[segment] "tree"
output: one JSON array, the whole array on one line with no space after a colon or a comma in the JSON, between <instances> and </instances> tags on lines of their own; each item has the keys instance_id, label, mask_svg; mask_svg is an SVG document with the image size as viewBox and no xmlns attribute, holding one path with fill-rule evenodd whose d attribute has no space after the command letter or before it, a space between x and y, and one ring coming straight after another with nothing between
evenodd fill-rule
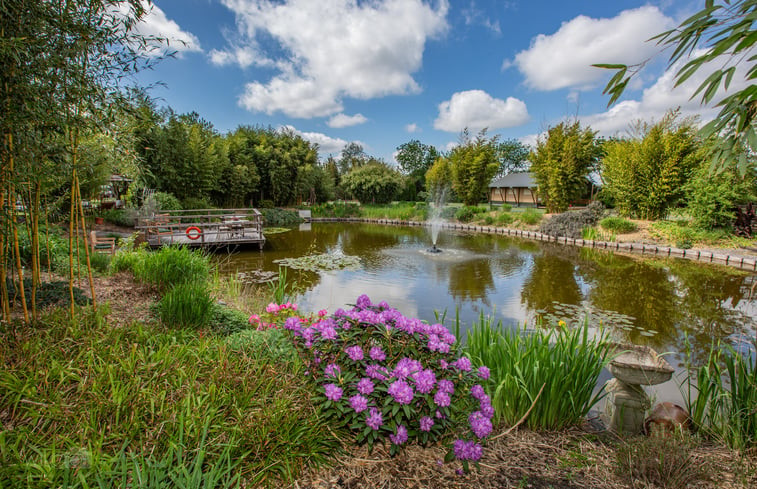
<instances>
[{"instance_id":1,"label":"tree","mask_svg":"<svg viewBox=\"0 0 757 489\"><path fill-rule=\"evenodd\" d=\"M402 175L385 163L373 159L364 165L356 168L342 177L342 185L346 191L350 193L362 203L386 204L392 201L402 187L403 183Z\"/></svg>"},{"instance_id":2,"label":"tree","mask_svg":"<svg viewBox=\"0 0 757 489\"><path fill-rule=\"evenodd\" d=\"M447 199L448 193L452 186L452 172L449 164L449 160L445 157L439 157L427 172L425 176L426 184L431 202L440 205Z\"/></svg>"},{"instance_id":3,"label":"tree","mask_svg":"<svg viewBox=\"0 0 757 489\"><path fill-rule=\"evenodd\" d=\"M415 191L413 198L420 192L427 189L425 178L426 173L431 167L440 155L437 149L433 146L424 144L417 140L412 140L397 147L397 153L395 157L402 172L410 179Z\"/></svg>"},{"instance_id":4,"label":"tree","mask_svg":"<svg viewBox=\"0 0 757 489\"><path fill-rule=\"evenodd\" d=\"M601 150L595 135L597 134L589 128L582 128L577 121L572 123L563 122L549 129L546 138L539 138L536 149L530 153L531 169L538 187L538 193L550 213L564 212L574 200L580 197L585 190L588 176L595 167Z\"/></svg>"},{"instance_id":5,"label":"tree","mask_svg":"<svg viewBox=\"0 0 757 489\"><path fill-rule=\"evenodd\" d=\"M349 172L353 169L366 164L369 158L360 144L356 142L350 142L342 149L339 164L340 175L343 175Z\"/></svg>"},{"instance_id":6,"label":"tree","mask_svg":"<svg viewBox=\"0 0 757 489\"><path fill-rule=\"evenodd\" d=\"M744 78L749 81L757 78L757 56L752 52L757 38L755 18L757 14L757 0L723 0L723 5L715 5L714 0L706 0L704 8L682 22L677 28L664 32L653 38L664 48L674 48L668 60L668 69L680 62L684 64L675 72L675 86L679 86L700 70L708 71L709 75L691 96L692 100L701 93L701 103L706 104L714 100L721 85L727 90L740 63L747 63L747 69ZM748 147L752 155L757 153L757 134L754 121L757 114L757 87L752 82L746 88L719 99L715 105L721 108L715 118L701 129L702 137L720 135L720 142L712 147L710 152L715 166L721 169L730 166L735 166L743 176L750 168L754 168L754 161L748 158L749 152L740 151L741 147ZM616 70L615 74L608 83L603 92L611 95L608 106L617 101L624 91L631 77L640 71L646 62L630 67L622 64L598 64L594 66Z\"/></svg>"},{"instance_id":7,"label":"tree","mask_svg":"<svg viewBox=\"0 0 757 489\"><path fill-rule=\"evenodd\" d=\"M461 135L460 144L453 149L449 155L449 163L451 172L453 187L457 195L465 205L476 205L485 195L492 179L496 174L500 167L496 152L497 138L488 138L484 129L472 140L466 128Z\"/></svg>"},{"instance_id":8,"label":"tree","mask_svg":"<svg viewBox=\"0 0 757 489\"><path fill-rule=\"evenodd\" d=\"M510 173L524 170L528 163L529 149L518 140L510 139L497 142L495 146L497 160L499 161L499 168L497 176L504 176Z\"/></svg>"},{"instance_id":9,"label":"tree","mask_svg":"<svg viewBox=\"0 0 757 489\"><path fill-rule=\"evenodd\" d=\"M646 219L660 219L667 215L670 207L674 205L684 197L684 187L695 168L699 166L704 158L693 120L689 119L677 122L677 112L670 112L660 121L653 125L639 122L636 129L637 137L633 139L609 141L604 145L606 153L601 164L601 172L604 183L604 191L614 199L618 211L624 215Z\"/></svg>"}]
</instances>

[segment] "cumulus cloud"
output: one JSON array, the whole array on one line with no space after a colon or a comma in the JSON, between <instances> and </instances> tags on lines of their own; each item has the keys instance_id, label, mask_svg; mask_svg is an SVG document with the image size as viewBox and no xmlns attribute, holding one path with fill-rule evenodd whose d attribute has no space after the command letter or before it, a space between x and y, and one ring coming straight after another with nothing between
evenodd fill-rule
<instances>
[{"instance_id":1,"label":"cumulus cloud","mask_svg":"<svg viewBox=\"0 0 757 489\"><path fill-rule=\"evenodd\" d=\"M329 127L336 128L341 128L353 126L365 123L368 119L360 113L350 116L343 113L339 113L331 117L327 123Z\"/></svg>"},{"instance_id":2,"label":"cumulus cloud","mask_svg":"<svg viewBox=\"0 0 757 489\"><path fill-rule=\"evenodd\" d=\"M447 29L446 15L449 7L447 0L438 0L433 6L421 0L389 0L366 2L351 0L289 0L274 2L270 0L221 0L235 15L239 31L240 47L214 53L210 59L219 64L235 62L241 66L249 66L249 58L238 56L237 51L262 54L259 58L279 72L266 82L258 80L247 84L239 102L246 109L271 114L280 112L293 117L307 118L327 116L342 112L344 97L367 99L389 95L417 93L421 89L411 75L421 67L423 51L427 40L442 35Z\"/></svg>"},{"instance_id":3,"label":"cumulus cloud","mask_svg":"<svg viewBox=\"0 0 757 489\"><path fill-rule=\"evenodd\" d=\"M525 103L517 98L509 97L505 100L494 98L484 91L480 90L471 90L454 93L450 100L439 103L439 113L434 123L434 128L449 132L458 132L467 127L472 131L477 131L484 128L495 129L519 126L529 121L529 115Z\"/></svg>"},{"instance_id":4,"label":"cumulus cloud","mask_svg":"<svg viewBox=\"0 0 757 489\"><path fill-rule=\"evenodd\" d=\"M337 154L350 142L340 138L334 138L322 133L316 132L303 132L290 125L284 125L279 129L285 131L290 131L300 136L304 139L314 144L318 144L320 155ZM359 141L358 143L362 145Z\"/></svg>"},{"instance_id":5,"label":"cumulus cloud","mask_svg":"<svg viewBox=\"0 0 757 489\"><path fill-rule=\"evenodd\" d=\"M194 34L183 30L175 21L168 19L165 13L155 4L148 4L146 0L142 0L142 4L148 12L134 28L132 32L149 38L161 38L166 39L167 43L160 46L151 45L152 49L145 51L149 56L158 56L167 51L175 52L179 55L184 52L202 52L199 40ZM130 6L122 3L117 6L119 13L125 16L129 14Z\"/></svg>"},{"instance_id":6,"label":"cumulus cloud","mask_svg":"<svg viewBox=\"0 0 757 489\"><path fill-rule=\"evenodd\" d=\"M675 73L689 60L682 60L663 73L652 85L643 90L641 98L637 100L624 100L604 112L581 117L582 121L604 135L612 135L626 130L633 121L642 120L649 122L660 120L668 110L680 107L682 116L700 116L702 123L710 120L719 112L713 105L723 97L752 85L746 78L748 68L742 64L738 65L731 84L727 93L721 87L714 98L714 103L707 106L700 105L701 96L690 99L701 83L705 81L712 71L721 67L721 63L717 60L705 65L682 85L675 87ZM703 53L698 51L695 56Z\"/></svg>"},{"instance_id":7,"label":"cumulus cloud","mask_svg":"<svg viewBox=\"0 0 757 489\"><path fill-rule=\"evenodd\" d=\"M409 123L411 124L407 124L405 127L406 132L411 133L419 132L420 130L419 126L415 123Z\"/></svg>"},{"instance_id":8,"label":"cumulus cloud","mask_svg":"<svg viewBox=\"0 0 757 489\"><path fill-rule=\"evenodd\" d=\"M655 42L645 42L650 38L674 25L674 21L654 6L644 6L639 8L625 11L612 18L595 19L582 15L562 24L559 30L551 35L541 34L532 39L529 49L517 53L513 63L525 77L526 84L532 88L546 91L570 87L584 89L594 87L597 82L608 75L610 71L590 66L597 63L608 63L637 64L654 55L659 49ZM502 68L511 64L507 60Z\"/></svg>"},{"instance_id":9,"label":"cumulus cloud","mask_svg":"<svg viewBox=\"0 0 757 489\"><path fill-rule=\"evenodd\" d=\"M477 8L475 1L472 1L469 7L462 10L462 13L466 26L481 25L495 34L500 36L501 30L499 20L493 20L484 13L481 9Z\"/></svg>"},{"instance_id":10,"label":"cumulus cloud","mask_svg":"<svg viewBox=\"0 0 757 489\"><path fill-rule=\"evenodd\" d=\"M214 64L220 66L236 64L242 68L246 68L252 65L261 66L272 66L274 62L251 47L247 46L239 46L225 50L212 50L209 54L210 61Z\"/></svg>"}]
</instances>

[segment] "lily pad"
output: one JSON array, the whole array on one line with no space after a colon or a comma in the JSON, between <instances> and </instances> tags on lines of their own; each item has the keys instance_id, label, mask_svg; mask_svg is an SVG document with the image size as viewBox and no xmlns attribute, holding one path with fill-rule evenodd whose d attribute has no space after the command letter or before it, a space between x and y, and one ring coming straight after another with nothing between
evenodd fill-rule
<instances>
[{"instance_id":1,"label":"lily pad","mask_svg":"<svg viewBox=\"0 0 757 489\"><path fill-rule=\"evenodd\" d=\"M292 230L290 228L278 227L268 227L263 229L264 234L278 234L290 231Z\"/></svg>"},{"instance_id":2,"label":"lily pad","mask_svg":"<svg viewBox=\"0 0 757 489\"><path fill-rule=\"evenodd\" d=\"M300 257L280 259L274 260L275 263L295 269L316 272L338 270L357 270L362 266L359 257L339 254L320 254L318 255L308 255Z\"/></svg>"}]
</instances>

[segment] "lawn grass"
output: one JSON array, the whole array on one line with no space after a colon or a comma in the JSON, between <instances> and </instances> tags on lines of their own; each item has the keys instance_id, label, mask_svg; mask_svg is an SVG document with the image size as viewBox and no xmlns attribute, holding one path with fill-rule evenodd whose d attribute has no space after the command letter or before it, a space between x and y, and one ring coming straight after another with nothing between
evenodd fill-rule
<instances>
[{"instance_id":1,"label":"lawn grass","mask_svg":"<svg viewBox=\"0 0 757 489\"><path fill-rule=\"evenodd\" d=\"M217 480L219 486L235 485L231 472L246 484L272 485L293 480L305 466L323 462L340 446L334 434L327 428L311 399L301 364L281 340L276 349L259 348L271 341L263 335L279 335L279 331L247 332L223 338L202 330L168 329L137 324L113 328L102 315L87 308L80 310L74 322L62 311L51 314L32 327L16 323L0 325L0 422L0 487L113 487L148 476L143 487L203 487L202 478ZM172 481L166 486L159 481Z\"/></svg>"}]
</instances>

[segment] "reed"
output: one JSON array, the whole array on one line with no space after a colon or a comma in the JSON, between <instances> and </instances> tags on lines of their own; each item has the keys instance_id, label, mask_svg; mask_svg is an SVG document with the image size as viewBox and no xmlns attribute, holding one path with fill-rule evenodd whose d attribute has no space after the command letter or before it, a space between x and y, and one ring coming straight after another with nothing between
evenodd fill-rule
<instances>
[{"instance_id":1,"label":"reed","mask_svg":"<svg viewBox=\"0 0 757 489\"><path fill-rule=\"evenodd\" d=\"M161 321L167 326L177 327L202 328L209 324L214 312L214 301L205 283L191 282L174 285L157 304Z\"/></svg>"},{"instance_id":2,"label":"reed","mask_svg":"<svg viewBox=\"0 0 757 489\"><path fill-rule=\"evenodd\" d=\"M191 282L204 282L209 278L211 269L208 256L201 252L193 251L186 247L170 246L165 246L157 251L138 255L139 259L135 260L132 270L136 278L142 282L157 285L161 290L165 290L176 284Z\"/></svg>"},{"instance_id":3,"label":"reed","mask_svg":"<svg viewBox=\"0 0 757 489\"><path fill-rule=\"evenodd\" d=\"M682 394L687 408L696 427L705 434L719 439L730 447L740 449L757 447L757 360L754 355L746 356L735 350L732 346L718 343L713 345L706 363L689 374L681 385ZM757 351L757 340L751 340L752 351ZM690 350L686 354L690 359Z\"/></svg>"},{"instance_id":4,"label":"reed","mask_svg":"<svg viewBox=\"0 0 757 489\"><path fill-rule=\"evenodd\" d=\"M541 328L538 324L535 330L503 328L501 321L494 327L493 320L482 315L468 332L466 350L473 360L489 367L492 372L486 386L495 409L495 421L512 425L519 420L533 407L525 423L531 429L560 429L581 423L591 409L603 396L593 393L601 371L609 361L610 350L602 335L597 338L590 338L588 323L579 328L554 330Z\"/></svg>"}]
</instances>

